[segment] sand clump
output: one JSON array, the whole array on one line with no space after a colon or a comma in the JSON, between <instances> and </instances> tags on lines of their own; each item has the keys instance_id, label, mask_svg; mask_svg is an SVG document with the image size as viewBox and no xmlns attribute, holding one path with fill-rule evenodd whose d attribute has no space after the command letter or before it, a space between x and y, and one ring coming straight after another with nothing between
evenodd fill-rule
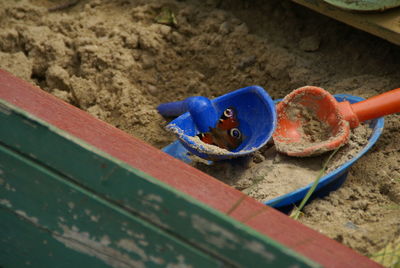
<instances>
[{"instance_id":1,"label":"sand clump","mask_svg":"<svg viewBox=\"0 0 400 268\"><path fill-rule=\"evenodd\" d=\"M201 153L204 153L216 155L223 155L228 154L231 152L229 151L220 147L202 142L198 136L189 136L184 134L182 129L173 124L169 124L167 127L168 131L170 131L180 137L180 140L192 142L186 144L189 145L195 150Z\"/></svg>"},{"instance_id":2,"label":"sand clump","mask_svg":"<svg viewBox=\"0 0 400 268\"><path fill-rule=\"evenodd\" d=\"M296 88L306 85L320 86L333 94L342 93L365 97L369 97L400 86L399 74L400 49L384 41L308 10L288 1L273 0L267 1L208 1L94 0L80 0L76 6L55 12L47 12L56 2L44 0L36 1L23 0L19 1L4 1L0 7L0 68L5 69L105 121L159 148L165 146L177 138L163 129L167 123L154 108L160 103L181 100L190 96L200 95L212 98L249 85L261 85L275 99L283 97ZM400 121L399 114L387 117L382 135L374 148L354 165L345 184L326 198L314 201L306 207L304 216L299 220L315 229L368 256L380 250L400 234L400 209L390 209L400 204L400 153ZM260 166L257 174L263 177L268 161L279 161L280 156L269 159L275 153L273 148L266 147L242 165ZM175 14L177 25L159 24L154 20L166 6ZM258 184L249 189L254 180L243 180L238 187L256 196ZM239 178L244 170L227 168L224 177ZM319 169L321 160L315 160L309 169L313 171ZM221 169L230 164L221 163ZM260 200L270 198L260 195Z\"/></svg>"},{"instance_id":3,"label":"sand clump","mask_svg":"<svg viewBox=\"0 0 400 268\"><path fill-rule=\"evenodd\" d=\"M332 130L330 126L325 122L323 122L317 118L314 112L310 109L301 108L301 110L295 109L296 113L300 114L300 118L302 118L302 126L301 131L303 135L302 136L304 141L307 145L327 140L331 137Z\"/></svg>"},{"instance_id":4,"label":"sand clump","mask_svg":"<svg viewBox=\"0 0 400 268\"><path fill-rule=\"evenodd\" d=\"M278 142L275 143L278 151L286 153L301 153L306 149L318 145L326 144L340 134L339 132L334 135L332 128L329 124L318 119L313 110L308 107L294 103L291 103L285 107L284 111L287 117L287 119L293 122L300 121L300 127L297 128L297 131L301 137L299 141L287 143L285 141L286 137L283 135L288 131L285 129L279 129ZM309 154L322 154L324 149L322 145L321 148L315 152ZM283 127L278 124L278 128L283 128Z\"/></svg>"}]
</instances>

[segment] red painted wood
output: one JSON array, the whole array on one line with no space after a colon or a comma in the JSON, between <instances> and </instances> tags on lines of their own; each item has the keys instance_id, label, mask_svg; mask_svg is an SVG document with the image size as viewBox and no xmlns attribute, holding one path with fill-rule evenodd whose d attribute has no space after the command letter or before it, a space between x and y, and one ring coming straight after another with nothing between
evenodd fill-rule
<instances>
[{"instance_id":1,"label":"red painted wood","mask_svg":"<svg viewBox=\"0 0 400 268\"><path fill-rule=\"evenodd\" d=\"M0 69L0 97L10 103L63 130L142 171L206 204L211 207L222 212L227 212L232 206L243 194L210 176L166 154L146 143L98 119L79 109L4 71ZM234 219L244 222L249 226L290 248L327 267L381 267L380 265L333 240L293 220L272 208L268 207L247 196L240 205L231 215Z\"/></svg>"}]
</instances>

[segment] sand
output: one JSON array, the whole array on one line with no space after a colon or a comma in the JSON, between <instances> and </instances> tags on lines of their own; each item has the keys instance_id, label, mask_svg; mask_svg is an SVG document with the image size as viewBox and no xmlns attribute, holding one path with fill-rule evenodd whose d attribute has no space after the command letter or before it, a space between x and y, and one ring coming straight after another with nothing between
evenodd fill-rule
<instances>
[{"instance_id":1,"label":"sand","mask_svg":"<svg viewBox=\"0 0 400 268\"><path fill-rule=\"evenodd\" d=\"M333 153L332 151L318 156L310 157L290 157L278 152L273 144L269 144L249 157L232 161L215 162L211 165L208 165L202 161L192 163L195 167L242 191L252 197L261 202L266 202L272 199L291 192L312 183L316 179L328 157ZM367 143L373 130L366 125L360 125L358 128L354 129L350 141L337 152L329 163L326 170L325 175L339 167L353 157L357 155L360 151Z\"/></svg>"},{"instance_id":2,"label":"sand","mask_svg":"<svg viewBox=\"0 0 400 268\"><path fill-rule=\"evenodd\" d=\"M164 147L176 138L164 129L167 121L157 114L155 107L160 103L179 100L196 94L212 98L249 85L261 85L274 98L281 98L296 88L307 85L319 86L334 94L346 93L363 97L369 97L400 86L400 48L385 41L342 24L287 1L273 0L267 1L217 0L201 1L189 0L185 1L165 0L161 1L115 0L81 0L74 6L54 12L47 11L60 2L51 0L3 1L0 7L0 67L5 69L101 119L159 148ZM344 186L323 199L314 201L306 207L301 222L368 256L378 252L400 236L400 155L400 115L387 116L383 134L374 148L354 165ZM157 24L156 19L166 7L175 15L176 23ZM273 153L267 149L258 155L256 166L264 165L263 154ZM316 160L311 169L316 170L321 166ZM240 174L231 174L232 179ZM249 188L243 183L243 190Z\"/></svg>"}]
</instances>

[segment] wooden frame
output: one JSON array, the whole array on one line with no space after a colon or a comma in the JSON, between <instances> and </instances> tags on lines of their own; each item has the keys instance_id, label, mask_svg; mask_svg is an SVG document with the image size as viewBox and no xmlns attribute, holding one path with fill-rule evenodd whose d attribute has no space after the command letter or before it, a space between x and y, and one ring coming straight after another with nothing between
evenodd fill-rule
<instances>
[{"instance_id":1,"label":"wooden frame","mask_svg":"<svg viewBox=\"0 0 400 268\"><path fill-rule=\"evenodd\" d=\"M268 262L262 262L261 255L245 249L245 242L254 241L281 254L290 260L292 255L297 265L305 267L314 267L314 262L327 267L380 267L378 264L335 241L291 219L272 208L266 206L213 178L175 159L155 148L95 118L83 111L66 103L18 78L0 69L0 99L2 103L0 114L6 114L8 128L0 124L0 139L4 156L0 163L10 155L9 163L24 163L20 170L40 160L44 163L40 168L47 168L46 172L54 179L60 180L66 178L62 183L71 187L79 187L79 191L88 195L94 195L108 206L120 211L128 218L130 213L139 215L137 219L131 219L141 224L152 223L148 228L160 227L164 240L173 234L169 239L177 239L177 245L183 241L188 243L187 256L201 256L205 263L212 263L217 266L226 263L236 266L263 266ZM182 224L179 215L186 212L196 211L212 222L226 226L229 230L238 234L237 247L232 249L219 248L212 243L205 245L195 245L202 235L186 223ZM160 204L149 199L129 199L129 193L123 191L127 186L122 184L142 183L143 189L167 195L165 210L157 216L154 212ZM62 150L55 149L49 154L36 139L28 139L34 131L45 131L46 128L51 130L46 138L61 144ZM107 169L101 172L94 168L88 171L81 166L75 167L64 159L69 157L76 161L81 161L99 169ZM122 179L127 169L131 177L144 178L144 181L127 179L108 184L107 177L112 176ZM33 152L30 159L22 159L18 152L24 148L28 148ZM21 124L11 125L11 116L21 118ZM101 161L90 164L93 160L88 153L94 153ZM3 200L0 204L0 208L6 209L11 207ZM11 241L3 239L0 246L4 247ZM284 261L273 263L285 266L290 263ZM170 225L163 227L163 219ZM98 181L90 180L97 177L103 178ZM241 250L245 252L244 256L240 255ZM210 253L211 257L202 255ZM230 218L223 215L228 213ZM24 217L29 221L31 217ZM246 257L246 253L253 254Z\"/></svg>"},{"instance_id":2,"label":"wooden frame","mask_svg":"<svg viewBox=\"0 0 400 268\"><path fill-rule=\"evenodd\" d=\"M391 10L387 10L384 12L377 12L373 13L369 12L365 13L348 11L335 7L326 3L321 0L292 0L292 1L302 5L322 14L330 17L354 27L387 40L392 43L400 46L400 8L395 8Z\"/></svg>"}]
</instances>

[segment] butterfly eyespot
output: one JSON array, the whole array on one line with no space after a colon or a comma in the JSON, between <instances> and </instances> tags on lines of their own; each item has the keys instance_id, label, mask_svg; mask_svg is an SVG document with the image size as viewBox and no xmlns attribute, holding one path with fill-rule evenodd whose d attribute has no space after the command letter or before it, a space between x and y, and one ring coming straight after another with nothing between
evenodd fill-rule
<instances>
[{"instance_id":1,"label":"butterfly eyespot","mask_svg":"<svg viewBox=\"0 0 400 268\"><path fill-rule=\"evenodd\" d=\"M234 112L233 109L229 108L225 110L223 114L225 117L230 118L234 116Z\"/></svg>"},{"instance_id":2,"label":"butterfly eyespot","mask_svg":"<svg viewBox=\"0 0 400 268\"><path fill-rule=\"evenodd\" d=\"M237 139L240 139L241 138L241 134L240 130L236 128L233 128L229 130L229 134L232 138L233 137Z\"/></svg>"}]
</instances>

